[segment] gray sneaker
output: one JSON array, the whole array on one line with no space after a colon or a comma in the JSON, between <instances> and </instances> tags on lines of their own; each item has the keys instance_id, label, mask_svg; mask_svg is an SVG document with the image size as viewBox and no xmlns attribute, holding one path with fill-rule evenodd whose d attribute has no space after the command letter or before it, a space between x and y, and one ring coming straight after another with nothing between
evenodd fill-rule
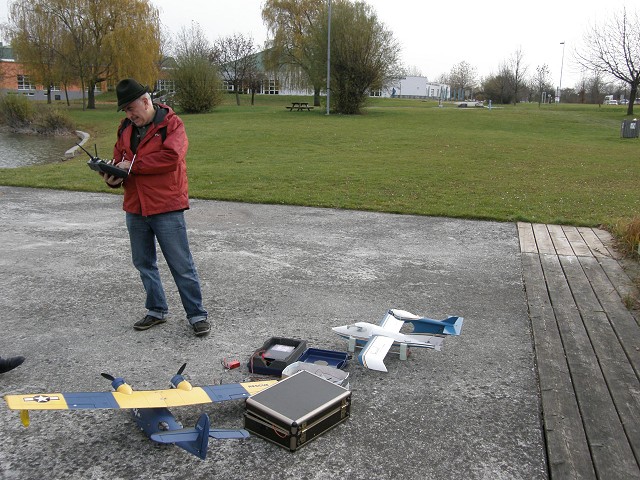
<instances>
[{"instance_id":1,"label":"gray sneaker","mask_svg":"<svg viewBox=\"0 0 640 480\"><path fill-rule=\"evenodd\" d=\"M153 326L167 322L166 319L161 319L150 315L146 315L143 319L139 321L134 324L134 329L139 330L145 330L150 328Z\"/></svg>"},{"instance_id":2,"label":"gray sneaker","mask_svg":"<svg viewBox=\"0 0 640 480\"><path fill-rule=\"evenodd\" d=\"M202 320L192 324L193 329L196 336L203 336L207 335L210 331L210 325L207 320Z\"/></svg>"}]
</instances>

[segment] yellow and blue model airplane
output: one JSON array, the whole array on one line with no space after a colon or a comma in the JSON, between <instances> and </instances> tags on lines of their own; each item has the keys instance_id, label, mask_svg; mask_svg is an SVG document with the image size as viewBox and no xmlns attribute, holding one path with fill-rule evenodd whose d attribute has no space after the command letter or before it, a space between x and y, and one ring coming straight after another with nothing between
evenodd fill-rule
<instances>
[{"instance_id":1,"label":"yellow and blue model airplane","mask_svg":"<svg viewBox=\"0 0 640 480\"><path fill-rule=\"evenodd\" d=\"M137 424L153 441L160 443L172 443L202 459L206 458L209 437L220 439L245 438L250 435L245 429L211 429L208 415L204 413L200 416L194 428L184 428L169 411L169 407L176 407L240 399L244 399L276 383L276 380L270 380L232 384L194 387L182 375L186 366L184 363L171 380L172 389L135 391L122 378L103 373L101 375L112 382L113 392L96 392L54 393L23 395L5 395L4 399L11 410L19 410L22 423L26 428L29 424L29 410L113 409L130 409Z\"/></svg>"}]
</instances>

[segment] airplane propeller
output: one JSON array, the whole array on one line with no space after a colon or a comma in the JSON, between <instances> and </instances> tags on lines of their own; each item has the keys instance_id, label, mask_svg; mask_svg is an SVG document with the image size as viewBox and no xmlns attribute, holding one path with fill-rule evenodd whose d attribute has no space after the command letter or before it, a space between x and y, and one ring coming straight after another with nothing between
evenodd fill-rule
<instances>
[{"instance_id":1,"label":"airplane propeller","mask_svg":"<svg viewBox=\"0 0 640 480\"><path fill-rule=\"evenodd\" d=\"M187 364L185 362L179 369L177 373L172 377L171 381L172 387L188 391L192 389L192 385L188 382L182 374L185 369Z\"/></svg>"},{"instance_id":2,"label":"airplane propeller","mask_svg":"<svg viewBox=\"0 0 640 480\"><path fill-rule=\"evenodd\" d=\"M110 381L111 381L112 386L117 392L125 394L132 394L132 388L125 382L124 378L120 377L115 377L107 373L102 372L101 376Z\"/></svg>"}]
</instances>

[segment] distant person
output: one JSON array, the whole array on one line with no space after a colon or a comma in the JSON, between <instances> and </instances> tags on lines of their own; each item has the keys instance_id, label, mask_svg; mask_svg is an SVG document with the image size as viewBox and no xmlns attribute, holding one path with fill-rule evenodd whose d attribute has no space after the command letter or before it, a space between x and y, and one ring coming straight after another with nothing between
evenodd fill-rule
<instances>
[{"instance_id":1,"label":"distant person","mask_svg":"<svg viewBox=\"0 0 640 480\"><path fill-rule=\"evenodd\" d=\"M5 373L21 365L25 361L25 357L20 356L5 358L0 357L0 373Z\"/></svg>"},{"instance_id":2,"label":"distant person","mask_svg":"<svg viewBox=\"0 0 640 480\"><path fill-rule=\"evenodd\" d=\"M124 186L123 208L126 213L126 223L130 239L133 265L139 272L146 294L146 316L134 324L134 330L144 330L165 322L169 311L157 264L156 239L161 249L177 287L188 320L196 336L203 336L209 333L208 313L203 306L199 277L189 248L184 212L189 206L186 160L188 141L183 122L169 106L162 104L154 105L147 87L143 86L134 79L123 79L116 85L118 111L124 111L127 117L121 121L113 154L113 163L118 167L130 172L126 179L101 173L107 184L114 188Z\"/></svg>"}]
</instances>

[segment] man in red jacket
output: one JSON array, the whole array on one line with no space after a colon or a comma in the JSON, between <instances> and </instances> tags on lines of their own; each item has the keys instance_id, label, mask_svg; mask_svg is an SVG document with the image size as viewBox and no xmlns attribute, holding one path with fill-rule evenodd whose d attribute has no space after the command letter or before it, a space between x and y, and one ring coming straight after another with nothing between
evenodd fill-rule
<instances>
[{"instance_id":1,"label":"man in red jacket","mask_svg":"<svg viewBox=\"0 0 640 480\"><path fill-rule=\"evenodd\" d=\"M207 311L203 307L199 278L193 261L188 242L184 212L189 206L186 160L188 141L183 122L168 105L153 105L148 89L133 79L124 79L117 84L118 111L123 110L127 116L120 125L113 155L115 165L130 172L125 180L115 176L103 174L106 183L113 188L124 186L124 197L123 208L126 213L126 222L130 238L133 264L139 272L146 292L146 317L134 324L135 330L144 330L167 321L168 307L157 265L156 240L162 251L178 289L189 322L196 336L208 335L210 328Z\"/></svg>"}]
</instances>

